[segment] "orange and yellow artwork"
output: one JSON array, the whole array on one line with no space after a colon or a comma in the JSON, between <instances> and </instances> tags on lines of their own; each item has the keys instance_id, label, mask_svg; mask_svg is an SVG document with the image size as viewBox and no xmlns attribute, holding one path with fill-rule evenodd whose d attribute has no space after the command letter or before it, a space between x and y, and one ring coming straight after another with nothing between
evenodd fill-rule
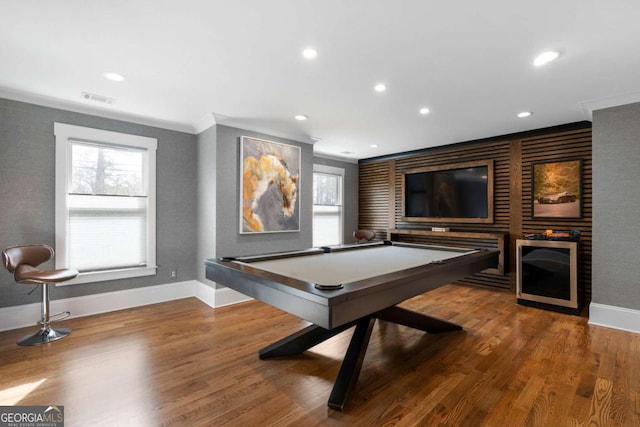
<instances>
[{"instance_id":1,"label":"orange and yellow artwork","mask_svg":"<svg viewBox=\"0 0 640 427\"><path fill-rule=\"evenodd\" d=\"M257 233L299 231L299 201L298 192L300 181L300 147L247 137L241 137L241 210L240 233Z\"/></svg>"}]
</instances>

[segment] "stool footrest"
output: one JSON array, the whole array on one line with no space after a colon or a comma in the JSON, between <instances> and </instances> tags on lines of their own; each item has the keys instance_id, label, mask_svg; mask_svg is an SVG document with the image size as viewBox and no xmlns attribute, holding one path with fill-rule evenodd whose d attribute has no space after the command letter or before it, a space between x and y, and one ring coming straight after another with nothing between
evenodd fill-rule
<instances>
[{"instance_id":1,"label":"stool footrest","mask_svg":"<svg viewBox=\"0 0 640 427\"><path fill-rule=\"evenodd\" d=\"M67 318L71 315L69 311L65 311L50 316L49 319L49 323L62 320ZM38 324L43 325L45 325L44 319L41 319L38 323Z\"/></svg>"}]
</instances>

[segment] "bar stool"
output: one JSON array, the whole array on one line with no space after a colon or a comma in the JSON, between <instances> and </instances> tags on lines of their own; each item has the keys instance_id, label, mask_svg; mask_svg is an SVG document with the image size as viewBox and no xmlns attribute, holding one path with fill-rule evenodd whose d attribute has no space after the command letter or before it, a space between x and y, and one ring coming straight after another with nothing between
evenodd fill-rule
<instances>
[{"instance_id":1,"label":"bar stool","mask_svg":"<svg viewBox=\"0 0 640 427\"><path fill-rule=\"evenodd\" d=\"M14 279L19 283L41 285L42 297L42 317L39 322L40 330L33 334L25 336L16 342L20 345L36 345L43 344L58 340L67 336L72 332L67 328L52 329L51 321L61 320L69 316L70 312L63 312L51 316L49 312L49 285L73 279L78 275L78 271L74 269L64 269L43 271L35 267L51 259L54 254L53 249L46 245L23 245L6 248L2 253L2 258L4 266L9 272L14 274Z\"/></svg>"}]
</instances>

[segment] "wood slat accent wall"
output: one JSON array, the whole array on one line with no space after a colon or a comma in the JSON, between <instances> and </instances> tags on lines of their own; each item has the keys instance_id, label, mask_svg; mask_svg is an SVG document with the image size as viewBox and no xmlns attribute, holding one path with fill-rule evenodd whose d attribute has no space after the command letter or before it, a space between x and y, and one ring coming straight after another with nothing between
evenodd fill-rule
<instances>
[{"instance_id":1,"label":"wood slat accent wall","mask_svg":"<svg viewBox=\"0 0 640 427\"><path fill-rule=\"evenodd\" d=\"M592 229L592 133L590 128L522 139L522 233L538 233L547 229L566 230L581 230L581 241L579 245L579 287L583 292L583 302L591 302ZM539 161L550 162L576 158L582 159L582 210L582 219L562 220L541 220L532 218L532 164Z\"/></svg>"},{"instance_id":2,"label":"wood slat accent wall","mask_svg":"<svg viewBox=\"0 0 640 427\"><path fill-rule=\"evenodd\" d=\"M497 142L477 144L464 147L443 148L426 154L403 159L396 160L395 175L395 228L415 228L448 226L458 231L509 232L509 200L510 146L509 141L499 141ZM407 222L402 220L403 215L402 208L402 175L404 171L424 167L455 164L469 162L478 160L494 160L494 224L470 224L456 223L444 224L440 222L426 223Z\"/></svg>"},{"instance_id":3,"label":"wood slat accent wall","mask_svg":"<svg viewBox=\"0 0 640 427\"><path fill-rule=\"evenodd\" d=\"M507 256L510 273L506 276L481 273L466 279L465 283L515 290L515 240L525 233L541 232L546 229L579 229L582 233L580 264L580 280L586 302L590 301L591 293L591 131L589 124L567 125L567 130L557 128L429 149L419 153L395 156L389 159L372 159L360 162L359 197L359 227L375 230L377 238L384 238L388 229L421 229L446 226L452 231L496 233L510 233ZM418 223L402 221L402 172L410 169L491 159L494 163L494 224L430 223ZM552 222L531 219L531 164L536 161L559 160L568 158L583 158L583 218L578 220ZM469 245L469 241L430 236L408 235L399 239L406 242ZM488 239L487 247L493 243Z\"/></svg>"},{"instance_id":4,"label":"wood slat accent wall","mask_svg":"<svg viewBox=\"0 0 640 427\"><path fill-rule=\"evenodd\" d=\"M394 181L395 189L395 228L416 228L449 226L453 231L509 233L509 209L510 145L509 141L497 141L470 145L463 147L447 147L436 149L429 153L402 159L396 160ZM419 223L403 221L402 202L402 175L403 171L416 168L461 163L489 159L494 161L494 224L432 223ZM510 287L509 276L479 273L460 282L478 285L506 288ZM479 242L473 242L463 239L455 239L432 237L406 236L403 241L466 246L477 246ZM487 246L491 246L496 243L488 239Z\"/></svg>"},{"instance_id":5,"label":"wood slat accent wall","mask_svg":"<svg viewBox=\"0 0 640 427\"><path fill-rule=\"evenodd\" d=\"M394 228L429 229L433 226L448 226L453 231L499 233L508 233L510 213L509 201L510 181L510 142L505 140L459 147L439 147L423 154L392 160L360 164L360 197L359 228L370 228L375 230L378 237L386 236L387 229ZM494 160L494 224L451 224L403 221L402 202L402 175L404 171L417 168L468 162L487 159ZM442 236L398 235L400 241L416 243L427 243L443 245L476 246L483 244L488 247L496 247L496 241L488 238L484 243L463 238L454 238ZM481 273L464 280L463 282L478 285L505 288L510 288L509 276Z\"/></svg>"},{"instance_id":6,"label":"wood slat accent wall","mask_svg":"<svg viewBox=\"0 0 640 427\"><path fill-rule=\"evenodd\" d=\"M385 239L389 225L390 177L389 179L390 164L389 160L380 162L359 165L359 193L358 228L363 229L368 229L374 231L377 239Z\"/></svg>"}]
</instances>

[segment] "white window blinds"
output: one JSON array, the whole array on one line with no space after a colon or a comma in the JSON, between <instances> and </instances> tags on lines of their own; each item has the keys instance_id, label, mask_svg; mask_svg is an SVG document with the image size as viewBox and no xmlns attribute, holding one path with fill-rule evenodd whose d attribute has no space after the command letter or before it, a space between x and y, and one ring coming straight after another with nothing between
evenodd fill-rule
<instances>
[{"instance_id":1,"label":"white window blinds","mask_svg":"<svg viewBox=\"0 0 640 427\"><path fill-rule=\"evenodd\" d=\"M147 266L146 239L148 198L146 176L147 150L135 148L128 148L71 140L69 144L71 153L71 180L68 197L69 221L69 264L80 271L90 271Z\"/></svg>"},{"instance_id":2,"label":"white window blinds","mask_svg":"<svg viewBox=\"0 0 640 427\"><path fill-rule=\"evenodd\" d=\"M314 165L313 184L313 244L315 247L335 245L343 243L342 233L343 227L343 210L342 206L343 194L343 180L344 170L339 168L334 168L321 165Z\"/></svg>"},{"instance_id":3,"label":"white window blinds","mask_svg":"<svg viewBox=\"0 0 640 427\"><path fill-rule=\"evenodd\" d=\"M55 123L56 149L56 268L77 268L81 275L65 284L84 283L143 276L155 274L156 267L155 262L155 168L157 140L153 138L57 123Z\"/></svg>"}]
</instances>

